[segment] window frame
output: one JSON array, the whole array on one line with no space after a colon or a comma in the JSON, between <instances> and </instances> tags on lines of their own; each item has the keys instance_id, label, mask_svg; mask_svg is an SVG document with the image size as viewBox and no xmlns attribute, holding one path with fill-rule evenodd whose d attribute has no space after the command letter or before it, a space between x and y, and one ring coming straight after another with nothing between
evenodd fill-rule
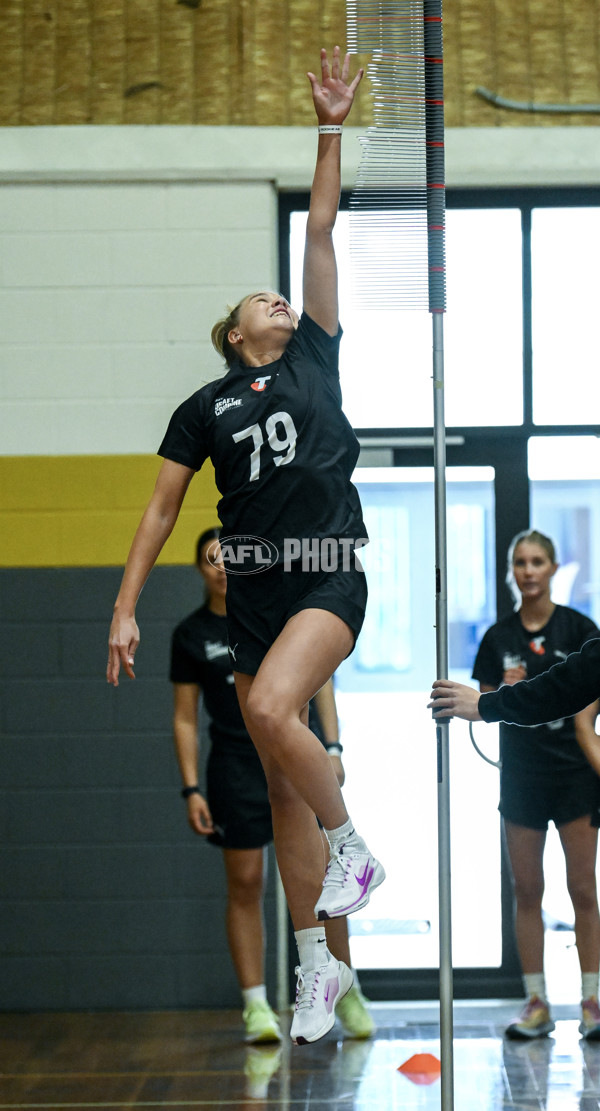
<instances>
[{"instance_id":1,"label":"window frame","mask_svg":"<svg viewBox=\"0 0 600 1111\"><path fill-rule=\"evenodd\" d=\"M522 188L446 188L446 209L489 208L519 208L521 212L522 246L523 348L522 378L523 386L523 423L506 426L447 426L449 435L491 436L521 436L526 442L531 436L560 435L596 435L600 428L598 424L581 423L573 424L534 424L533 419L532 273L531 234L533 208L568 207L600 207L600 187L588 187ZM292 211L308 209L309 192L281 192L279 196L279 243L280 289L287 298L290 293L290 215ZM387 427L354 429L360 440L365 443L376 437L389 436L413 437L430 433L429 427L397 428ZM347 210L349 206L350 192L344 191L340 199L340 209Z\"/></svg>"}]
</instances>

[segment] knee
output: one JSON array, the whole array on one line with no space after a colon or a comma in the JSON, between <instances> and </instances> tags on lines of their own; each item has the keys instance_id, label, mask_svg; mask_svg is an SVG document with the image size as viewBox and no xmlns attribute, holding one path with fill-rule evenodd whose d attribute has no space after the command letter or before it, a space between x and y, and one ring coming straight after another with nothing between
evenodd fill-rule
<instances>
[{"instance_id":1,"label":"knee","mask_svg":"<svg viewBox=\"0 0 600 1111\"><path fill-rule=\"evenodd\" d=\"M576 913L589 913L598 909L595 877L592 876L587 879L572 879L567 883L568 891Z\"/></svg>"},{"instance_id":2,"label":"knee","mask_svg":"<svg viewBox=\"0 0 600 1111\"><path fill-rule=\"evenodd\" d=\"M249 732L254 737L272 746L282 736L287 718L280 699L276 699L272 693L251 690L246 705L246 719Z\"/></svg>"},{"instance_id":3,"label":"knee","mask_svg":"<svg viewBox=\"0 0 600 1111\"><path fill-rule=\"evenodd\" d=\"M532 911L541 910L542 903L544 892L544 886L543 882L532 882L528 880L515 879L513 883L515 900L519 909L523 911Z\"/></svg>"},{"instance_id":4,"label":"knee","mask_svg":"<svg viewBox=\"0 0 600 1111\"><path fill-rule=\"evenodd\" d=\"M235 875L229 877L228 890L228 896L230 903L246 907L261 902L263 895L263 867L238 870Z\"/></svg>"}]
</instances>

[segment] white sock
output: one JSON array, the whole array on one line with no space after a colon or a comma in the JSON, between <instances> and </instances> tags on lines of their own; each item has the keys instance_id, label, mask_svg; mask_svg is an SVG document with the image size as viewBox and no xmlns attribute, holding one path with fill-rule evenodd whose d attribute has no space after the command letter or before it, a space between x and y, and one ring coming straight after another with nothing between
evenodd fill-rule
<instances>
[{"instance_id":1,"label":"white sock","mask_svg":"<svg viewBox=\"0 0 600 1111\"><path fill-rule=\"evenodd\" d=\"M544 972L532 974L524 974L523 980L527 997L529 998L536 996L546 1003L547 1001L545 979Z\"/></svg>"},{"instance_id":2,"label":"white sock","mask_svg":"<svg viewBox=\"0 0 600 1111\"><path fill-rule=\"evenodd\" d=\"M582 974L581 978L582 982L582 1000L586 1000L592 997L598 999L599 985L599 974L597 973L587 972Z\"/></svg>"},{"instance_id":3,"label":"white sock","mask_svg":"<svg viewBox=\"0 0 600 1111\"><path fill-rule=\"evenodd\" d=\"M242 989L242 993L244 1008L248 1007L252 1002L267 1002L266 988L265 984L260 984L246 989Z\"/></svg>"},{"instance_id":4,"label":"white sock","mask_svg":"<svg viewBox=\"0 0 600 1111\"><path fill-rule=\"evenodd\" d=\"M324 926L320 926L296 931L295 936L299 957L300 966L305 971L319 968L328 963L330 956L327 945Z\"/></svg>"},{"instance_id":5,"label":"white sock","mask_svg":"<svg viewBox=\"0 0 600 1111\"><path fill-rule=\"evenodd\" d=\"M364 851L366 847L363 840L356 833L350 817L343 825L332 830L324 830L331 849L334 851L338 850L342 845L350 842Z\"/></svg>"}]
</instances>

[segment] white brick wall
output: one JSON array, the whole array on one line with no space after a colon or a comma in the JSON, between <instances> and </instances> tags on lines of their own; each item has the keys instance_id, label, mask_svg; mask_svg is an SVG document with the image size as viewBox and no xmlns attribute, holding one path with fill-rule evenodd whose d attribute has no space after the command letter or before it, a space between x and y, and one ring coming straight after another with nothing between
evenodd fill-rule
<instances>
[{"instance_id":1,"label":"white brick wall","mask_svg":"<svg viewBox=\"0 0 600 1111\"><path fill-rule=\"evenodd\" d=\"M220 370L220 361L210 345L210 328L229 304L256 286L277 285L277 196L271 181L235 183L147 182L91 184L53 183L0 185L0 410L3 454L143 453L156 451L172 408Z\"/></svg>"},{"instance_id":2,"label":"white brick wall","mask_svg":"<svg viewBox=\"0 0 600 1111\"><path fill-rule=\"evenodd\" d=\"M154 452L173 407L219 369L209 343L210 328L226 306L256 286L277 285L277 189L309 189L315 157L315 128L85 127L0 128L0 454ZM591 144L589 128L450 129L446 135L447 182L456 186L600 184L600 144ZM343 146L342 177L344 188L352 187L360 157L359 130L347 128Z\"/></svg>"}]
</instances>

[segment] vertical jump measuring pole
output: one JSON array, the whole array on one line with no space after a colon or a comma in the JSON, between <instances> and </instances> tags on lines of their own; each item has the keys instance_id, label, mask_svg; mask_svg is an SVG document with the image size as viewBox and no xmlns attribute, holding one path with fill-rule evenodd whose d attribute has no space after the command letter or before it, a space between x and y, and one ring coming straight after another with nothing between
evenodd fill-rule
<instances>
[{"instance_id":1,"label":"vertical jump measuring pole","mask_svg":"<svg viewBox=\"0 0 600 1111\"><path fill-rule=\"evenodd\" d=\"M370 53L373 58L366 73L373 83L374 123L361 138L362 157L351 199L350 240L355 301L362 305L403 309L428 308L432 318L436 654L436 677L448 677L448 655L443 317L445 309L445 177L442 14L441 0L347 0L347 49L354 53ZM449 760L449 723L440 721L436 723L437 763L441 1093L441 1111L454 1111L453 1028L453 996Z\"/></svg>"},{"instance_id":2,"label":"vertical jump measuring pole","mask_svg":"<svg viewBox=\"0 0 600 1111\"><path fill-rule=\"evenodd\" d=\"M423 0L425 69L428 244L428 269L429 307L432 317L433 361L434 495L436 584L436 678L448 678L447 547L446 520L446 468L443 316L445 308L445 174L442 0ZM453 1029L453 975L452 952L449 722L438 721L436 725L438 801L438 855L441 1081L441 1104L443 1111L452 1111L454 1102Z\"/></svg>"}]
</instances>

